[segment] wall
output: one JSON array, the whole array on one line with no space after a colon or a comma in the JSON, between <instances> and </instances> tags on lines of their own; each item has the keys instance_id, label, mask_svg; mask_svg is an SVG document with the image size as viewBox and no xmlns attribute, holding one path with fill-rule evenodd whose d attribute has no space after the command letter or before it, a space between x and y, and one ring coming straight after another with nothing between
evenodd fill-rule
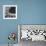
<instances>
[{"instance_id":1,"label":"wall","mask_svg":"<svg viewBox=\"0 0 46 46\"><path fill-rule=\"evenodd\" d=\"M22 4L23 2L23 9L22 10L24 11L22 11L21 24L46 24L46 0L23 0Z\"/></svg>"},{"instance_id":2,"label":"wall","mask_svg":"<svg viewBox=\"0 0 46 46\"><path fill-rule=\"evenodd\" d=\"M8 34L11 32L16 32L16 35L18 35L17 25L20 21L20 17L21 13L20 15L21 9L21 3L20 5L21 1L19 0L20 1L16 0L4 0L2 1L0 0L0 44L7 44L9 42L8 38ZM8 4L12 5L10 4L14 5L14 4L18 5L18 14L17 12L18 16L18 19L16 20L11 20L13 19L9 20L4 20L3 17L3 5L5 5L5 4L9 5ZM16 41L14 42L18 43L18 39L17 41L18 37L17 37ZM5 1L6 1L6 2L5 3Z\"/></svg>"},{"instance_id":3,"label":"wall","mask_svg":"<svg viewBox=\"0 0 46 46\"><path fill-rule=\"evenodd\" d=\"M10 32L18 32L17 27L18 24L46 24L46 0L4 0L2 1L0 0L0 44L4 44L9 42L8 41L7 37ZM3 20L3 5L5 5L6 4L16 4L18 6L17 10L18 8L17 12L18 10L17 14L18 18L17 20ZM17 44L17 39L16 42Z\"/></svg>"}]
</instances>

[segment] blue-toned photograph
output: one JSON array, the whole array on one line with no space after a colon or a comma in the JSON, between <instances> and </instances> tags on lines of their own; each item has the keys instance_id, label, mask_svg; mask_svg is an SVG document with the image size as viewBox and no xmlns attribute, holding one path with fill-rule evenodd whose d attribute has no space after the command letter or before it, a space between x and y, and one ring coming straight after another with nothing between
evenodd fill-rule
<instances>
[{"instance_id":1,"label":"blue-toned photograph","mask_svg":"<svg viewBox=\"0 0 46 46\"><path fill-rule=\"evenodd\" d=\"M17 5L3 5L3 19L17 19Z\"/></svg>"}]
</instances>

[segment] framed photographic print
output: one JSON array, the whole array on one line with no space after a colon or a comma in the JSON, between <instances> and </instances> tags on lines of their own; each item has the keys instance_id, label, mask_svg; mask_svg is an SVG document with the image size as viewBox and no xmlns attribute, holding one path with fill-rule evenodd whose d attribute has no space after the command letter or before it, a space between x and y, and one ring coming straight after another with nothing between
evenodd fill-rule
<instances>
[{"instance_id":1,"label":"framed photographic print","mask_svg":"<svg viewBox=\"0 0 46 46\"><path fill-rule=\"evenodd\" d=\"M3 19L17 19L17 5L3 5Z\"/></svg>"}]
</instances>

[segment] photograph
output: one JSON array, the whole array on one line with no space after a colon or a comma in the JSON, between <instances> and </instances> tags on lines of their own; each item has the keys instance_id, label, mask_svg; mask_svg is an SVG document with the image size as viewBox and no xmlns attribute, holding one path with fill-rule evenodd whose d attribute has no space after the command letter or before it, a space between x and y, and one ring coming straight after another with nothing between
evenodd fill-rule
<instances>
[{"instance_id":1,"label":"photograph","mask_svg":"<svg viewBox=\"0 0 46 46\"><path fill-rule=\"evenodd\" d=\"M3 19L17 19L17 5L3 5Z\"/></svg>"}]
</instances>

